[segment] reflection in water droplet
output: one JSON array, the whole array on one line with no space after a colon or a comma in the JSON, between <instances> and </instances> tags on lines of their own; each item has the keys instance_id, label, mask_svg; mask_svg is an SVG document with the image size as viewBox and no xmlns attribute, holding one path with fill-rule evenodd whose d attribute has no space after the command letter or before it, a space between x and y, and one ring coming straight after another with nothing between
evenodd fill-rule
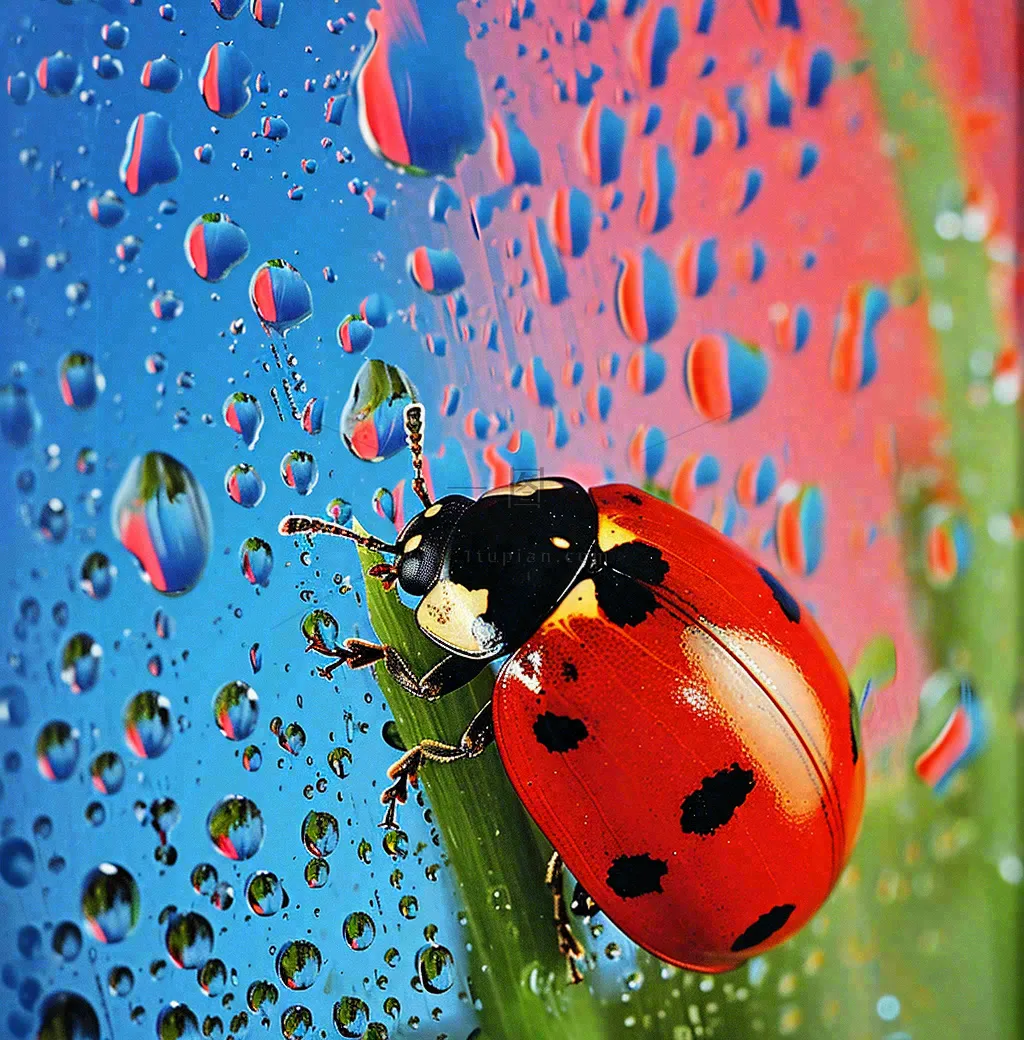
<instances>
[{"instance_id":1,"label":"reflection in water droplet","mask_svg":"<svg viewBox=\"0 0 1024 1040\"><path fill-rule=\"evenodd\" d=\"M140 758L151 759L161 756L170 745L173 737L170 700L152 689L139 693L130 699L125 708L123 716L126 743L132 752Z\"/></svg>"},{"instance_id":2,"label":"reflection in water droplet","mask_svg":"<svg viewBox=\"0 0 1024 1040\"><path fill-rule=\"evenodd\" d=\"M249 985L246 996L246 1002L249 1008L254 1014L260 1011L265 1005L276 1005L279 998L279 993L276 985L272 982L265 980L257 980Z\"/></svg>"},{"instance_id":3,"label":"reflection in water droplet","mask_svg":"<svg viewBox=\"0 0 1024 1040\"><path fill-rule=\"evenodd\" d=\"M105 751L98 753L90 765L90 774L93 786L100 794L113 795L120 791L125 779L125 768L121 758L115 751Z\"/></svg>"},{"instance_id":4,"label":"reflection in water droplet","mask_svg":"<svg viewBox=\"0 0 1024 1040\"><path fill-rule=\"evenodd\" d=\"M307 1007L296 1005L286 1009L281 1015L281 1031L286 1040L301 1040L313 1028L313 1019L311 1011Z\"/></svg>"},{"instance_id":5,"label":"reflection in water droplet","mask_svg":"<svg viewBox=\"0 0 1024 1040\"><path fill-rule=\"evenodd\" d=\"M371 916L363 911L355 911L346 917L342 926L342 934L350 947L357 951L368 949L373 942L376 935L376 926Z\"/></svg>"},{"instance_id":6,"label":"reflection in water droplet","mask_svg":"<svg viewBox=\"0 0 1024 1040\"><path fill-rule=\"evenodd\" d=\"M257 398L249 393L239 391L231 394L225 399L222 408L222 414L225 424L242 438L247 447L252 450L257 443L264 424L264 418L262 408Z\"/></svg>"},{"instance_id":7,"label":"reflection in water droplet","mask_svg":"<svg viewBox=\"0 0 1024 1040\"><path fill-rule=\"evenodd\" d=\"M310 494L318 482L318 468L314 457L311 453L301 450L291 450L282 459L280 467L281 476L285 485L295 490L299 494L304 496Z\"/></svg>"},{"instance_id":8,"label":"reflection in water droplet","mask_svg":"<svg viewBox=\"0 0 1024 1040\"><path fill-rule=\"evenodd\" d=\"M263 816L255 803L247 797L239 795L229 795L217 802L211 810L207 818L207 831L215 848L229 860L247 860L257 853L262 844L265 832Z\"/></svg>"},{"instance_id":9,"label":"reflection in water droplet","mask_svg":"<svg viewBox=\"0 0 1024 1040\"><path fill-rule=\"evenodd\" d=\"M239 550L239 561L242 574L250 584L264 587L268 587L273 567L273 552L270 544L261 538L253 536L245 539L242 543Z\"/></svg>"},{"instance_id":10,"label":"reflection in water droplet","mask_svg":"<svg viewBox=\"0 0 1024 1040\"><path fill-rule=\"evenodd\" d=\"M233 680L220 688L214 697L212 706L215 720L222 734L230 740L239 741L247 739L256 728L259 714L259 701L255 690L240 680Z\"/></svg>"},{"instance_id":11,"label":"reflection in water droplet","mask_svg":"<svg viewBox=\"0 0 1024 1040\"><path fill-rule=\"evenodd\" d=\"M127 966L113 966L108 975L108 990L112 996L124 997L131 993L134 983L134 977L132 972Z\"/></svg>"},{"instance_id":12,"label":"reflection in water droplet","mask_svg":"<svg viewBox=\"0 0 1024 1040\"><path fill-rule=\"evenodd\" d=\"M267 917L272 916L283 908L285 901L285 891L277 875L269 871L261 870L252 875L246 883L246 899L253 912L260 916Z\"/></svg>"},{"instance_id":13,"label":"reflection in water droplet","mask_svg":"<svg viewBox=\"0 0 1024 1040\"><path fill-rule=\"evenodd\" d=\"M416 955L417 974L425 990L430 993L439 994L446 992L454 984L454 957L447 947L436 944L429 944L420 948Z\"/></svg>"},{"instance_id":14,"label":"reflection in water droplet","mask_svg":"<svg viewBox=\"0 0 1024 1040\"><path fill-rule=\"evenodd\" d=\"M278 954L276 964L278 976L290 990L304 990L310 988L315 982L322 966L322 956L318 947L308 940L299 939L285 943Z\"/></svg>"},{"instance_id":15,"label":"reflection in water droplet","mask_svg":"<svg viewBox=\"0 0 1024 1040\"><path fill-rule=\"evenodd\" d=\"M312 856L322 858L329 856L338 845L340 835L338 821L331 813L311 810L304 819L302 826L302 840L305 847Z\"/></svg>"},{"instance_id":16,"label":"reflection in water droplet","mask_svg":"<svg viewBox=\"0 0 1024 1040\"><path fill-rule=\"evenodd\" d=\"M304 869L304 878L309 888L314 889L322 888L328 883L330 872L330 866L326 859L314 858L308 861Z\"/></svg>"},{"instance_id":17,"label":"reflection in water droplet","mask_svg":"<svg viewBox=\"0 0 1024 1040\"><path fill-rule=\"evenodd\" d=\"M43 778L52 781L63 781L72 775L77 764L80 744L78 731L65 721L55 720L43 726L36 739L35 749L38 771Z\"/></svg>"},{"instance_id":18,"label":"reflection in water droplet","mask_svg":"<svg viewBox=\"0 0 1024 1040\"><path fill-rule=\"evenodd\" d=\"M79 586L91 599L99 601L107 598L112 590L117 571L107 555L100 551L93 551L86 556L81 565L79 575Z\"/></svg>"},{"instance_id":19,"label":"reflection in water droplet","mask_svg":"<svg viewBox=\"0 0 1024 1040\"><path fill-rule=\"evenodd\" d=\"M87 874L82 887L81 903L82 911L88 930L96 940L107 944L123 941L134 929L140 916L140 897L138 887L132 874L122 866L110 863L102 863Z\"/></svg>"},{"instance_id":20,"label":"reflection in water droplet","mask_svg":"<svg viewBox=\"0 0 1024 1040\"><path fill-rule=\"evenodd\" d=\"M353 382L340 422L340 432L342 439L354 456L365 461L378 462L391 457L405 449L404 409L407 404L419 400L417 392L407 375L399 368L377 359L371 359L364 362Z\"/></svg>"},{"instance_id":21,"label":"reflection in water droplet","mask_svg":"<svg viewBox=\"0 0 1024 1040\"><path fill-rule=\"evenodd\" d=\"M196 980L205 994L212 997L219 996L227 986L227 970L225 964L219 958L211 958L199 968Z\"/></svg>"},{"instance_id":22,"label":"reflection in water droplet","mask_svg":"<svg viewBox=\"0 0 1024 1040\"><path fill-rule=\"evenodd\" d=\"M102 657L102 647L87 633L77 633L70 638L63 647L61 659L61 677L75 695L85 692L94 686L99 677Z\"/></svg>"},{"instance_id":23,"label":"reflection in water droplet","mask_svg":"<svg viewBox=\"0 0 1024 1040\"><path fill-rule=\"evenodd\" d=\"M112 526L115 536L138 560L148 580L157 591L172 595L188 592L199 582L209 557L212 538L212 521L205 493L188 468L172 457L159 451L136 457L128 467L114 496L111 509Z\"/></svg>"},{"instance_id":24,"label":"reflection in water droplet","mask_svg":"<svg viewBox=\"0 0 1024 1040\"><path fill-rule=\"evenodd\" d=\"M39 1025L35 1040L99 1040L100 1034L98 1017L91 1003L79 994L67 991L58 991L48 996L40 1007L39 1016Z\"/></svg>"},{"instance_id":25,"label":"reflection in water droplet","mask_svg":"<svg viewBox=\"0 0 1024 1040\"><path fill-rule=\"evenodd\" d=\"M334 1024L341 1036L347 1040L359 1040L363 1035L369 1023L369 1006L361 999L354 996L347 996L335 1003L333 1010L333 1018Z\"/></svg>"},{"instance_id":26,"label":"reflection in water droplet","mask_svg":"<svg viewBox=\"0 0 1024 1040\"><path fill-rule=\"evenodd\" d=\"M176 1001L172 1001L161 1009L156 1020L156 1033L159 1040L200 1040L201 1036L198 1021L195 1014L187 1005Z\"/></svg>"},{"instance_id":27,"label":"reflection in water droplet","mask_svg":"<svg viewBox=\"0 0 1024 1040\"><path fill-rule=\"evenodd\" d=\"M180 968L200 968L212 954L214 941L213 930L207 919L194 911L183 914L173 914L165 934L165 946L174 964Z\"/></svg>"},{"instance_id":28,"label":"reflection in water droplet","mask_svg":"<svg viewBox=\"0 0 1024 1040\"><path fill-rule=\"evenodd\" d=\"M253 508L261 502L266 490L264 481L253 467L245 463L239 463L230 467L225 474L224 486L227 493L232 500L244 508Z\"/></svg>"}]
</instances>

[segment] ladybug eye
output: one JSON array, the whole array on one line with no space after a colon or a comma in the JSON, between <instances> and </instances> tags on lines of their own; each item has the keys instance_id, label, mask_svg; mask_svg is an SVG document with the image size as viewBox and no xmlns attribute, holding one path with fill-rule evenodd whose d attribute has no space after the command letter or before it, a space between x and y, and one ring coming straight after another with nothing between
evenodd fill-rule
<instances>
[{"instance_id":1,"label":"ladybug eye","mask_svg":"<svg viewBox=\"0 0 1024 1040\"><path fill-rule=\"evenodd\" d=\"M401 547L401 551L404 553L412 553L419 547L423 539L422 534L415 534L406 541Z\"/></svg>"}]
</instances>

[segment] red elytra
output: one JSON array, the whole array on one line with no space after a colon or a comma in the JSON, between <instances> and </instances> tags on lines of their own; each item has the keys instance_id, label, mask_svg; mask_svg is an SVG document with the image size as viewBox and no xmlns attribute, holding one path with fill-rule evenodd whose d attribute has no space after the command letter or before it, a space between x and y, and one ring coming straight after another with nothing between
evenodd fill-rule
<instances>
[{"instance_id":1,"label":"red elytra","mask_svg":"<svg viewBox=\"0 0 1024 1040\"><path fill-rule=\"evenodd\" d=\"M862 815L865 777L857 710L844 670L815 622L777 580L725 537L693 517L629 485L610 485L590 490L599 512L598 543L602 552L634 540L658 549L668 568L662 581L648 587L658 606L638 626L613 626L598 605L593 580L577 584L543 625L503 666L494 690L494 729L503 763L523 804L596 904L630 939L671 964L706 972L727 971L794 934L824 903L852 851Z\"/></svg>"}]
</instances>

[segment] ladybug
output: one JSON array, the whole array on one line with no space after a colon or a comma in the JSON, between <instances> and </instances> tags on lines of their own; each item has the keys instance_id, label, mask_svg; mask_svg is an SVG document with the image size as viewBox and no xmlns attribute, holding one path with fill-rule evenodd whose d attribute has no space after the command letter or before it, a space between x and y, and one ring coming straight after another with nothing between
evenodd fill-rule
<instances>
[{"instance_id":1,"label":"ladybug","mask_svg":"<svg viewBox=\"0 0 1024 1040\"><path fill-rule=\"evenodd\" d=\"M865 778L857 705L842 666L815 621L777 578L713 528L642 490L621 483L586 489L570 479L547 476L488 491L476 500L453 494L431 502L422 473L423 406L414 403L404 415L415 471L414 489L424 504L392 545L310 517L290 516L281 521L281 534L340 534L393 557L370 574L420 599L414 615L421 631L447 652L440 663L418 678L395 647L350 638L340 647L312 644L309 648L338 658L325 673L342 664L358 669L379 661L412 696L435 699L467 683L491 662L505 657L491 699L455 745L423 740L391 767L384 826L395 826L395 815L423 761L452 762L476 757L495 741L512 785L555 850L546 876L554 894L556 933L574 981L583 950L573 935L562 890L564 867L578 880L577 901L601 910L636 943L668 963L700 972L726 972L795 934L824 903L853 850L863 809Z\"/></svg>"}]
</instances>

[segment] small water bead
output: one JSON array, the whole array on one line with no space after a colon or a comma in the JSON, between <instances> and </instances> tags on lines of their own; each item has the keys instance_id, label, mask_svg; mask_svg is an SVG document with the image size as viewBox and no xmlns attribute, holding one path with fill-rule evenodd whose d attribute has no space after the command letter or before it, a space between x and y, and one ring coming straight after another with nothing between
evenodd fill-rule
<instances>
[{"instance_id":1,"label":"small water bead","mask_svg":"<svg viewBox=\"0 0 1024 1040\"><path fill-rule=\"evenodd\" d=\"M82 914L91 935L98 941L109 944L122 941L132 932L138 923L140 912L140 898L138 886L132 874L121 865L105 862L89 871L83 883L81 898Z\"/></svg>"},{"instance_id":2,"label":"small water bead","mask_svg":"<svg viewBox=\"0 0 1024 1040\"><path fill-rule=\"evenodd\" d=\"M212 543L212 518L205 492L188 467L171 456L160 452L150 452L134 458L125 472L112 501L111 522L115 536L124 547L136 557L148 582L158 591L167 595L176 595L189 591L199 582L209 557Z\"/></svg>"},{"instance_id":3,"label":"small water bead","mask_svg":"<svg viewBox=\"0 0 1024 1040\"><path fill-rule=\"evenodd\" d=\"M222 416L225 423L229 428L239 435L250 451L257 443L264 424L264 417L261 404L254 395L242 391L236 391L226 398L222 407Z\"/></svg>"},{"instance_id":4,"label":"small water bead","mask_svg":"<svg viewBox=\"0 0 1024 1040\"><path fill-rule=\"evenodd\" d=\"M286 486L293 489L300 495L304 496L310 494L317 484L319 475L317 466L314 456L309 452L298 450L292 450L285 454L280 465L280 471L282 479Z\"/></svg>"},{"instance_id":5,"label":"small water bead","mask_svg":"<svg viewBox=\"0 0 1024 1040\"><path fill-rule=\"evenodd\" d=\"M76 456L75 465L76 471L85 476L92 475L95 471L98 460L98 454L94 449L87 447L81 448Z\"/></svg>"},{"instance_id":6,"label":"small water bead","mask_svg":"<svg viewBox=\"0 0 1024 1040\"><path fill-rule=\"evenodd\" d=\"M398 907L400 914L405 918L409 920L415 919L418 914L419 906L417 898L412 895L405 895L399 900Z\"/></svg>"},{"instance_id":7,"label":"small water bead","mask_svg":"<svg viewBox=\"0 0 1024 1040\"><path fill-rule=\"evenodd\" d=\"M174 633L174 623L173 618L162 609L157 609L154 614L153 621L153 625L154 631L159 638L165 640L171 638Z\"/></svg>"},{"instance_id":8,"label":"small water bead","mask_svg":"<svg viewBox=\"0 0 1024 1040\"><path fill-rule=\"evenodd\" d=\"M330 865L326 859L314 858L308 861L304 869L304 878L308 887L312 889L319 889L325 887L328 882L330 873Z\"/></svg>"},{"instance_id":9,"label":"small water bead","mask_svg":"<svg viewBox=\"0 0 1024 1040\"><path fill-rule=\"evenodd\" d=\"M278 738L281 748L293 755L298 755L304 747L306 742L306 733L300 724L296 722L291 722L280 731Z\"/></svg>"},{"instance_id":10,"label":"small water bead","mask_svg":"<svg viewBox=\"0 0 1024 1040\"><path fill-rule=\"evenodd\" d=\"M282 982L291 990L305 990L314 985L322 966L322 956L318 946L307 940L300 939L286 942L278 953L276 963L277 973Z\"/></svg>"},{"instance_id":11,"label":"small water bead","mask_svg":"<svg viewBox=\"0 0 1024 1040\"><path fill-rule=\"evenodd\" d=\"M311 1011L307 1007L296 1005L286 1009L281 1016L281 1031L286 1040L301 1040L313 1029L313 1019Z\"/></svg>"},{"instance_id":12,"label":"small water bead","mask_svg":"<svg viewBox=\"0 0 1024 1040\"><path fill-rule=\"evenodd\" d=\"M197 894L208 897L212 895L218 880L218 872L212 864L206 863L199 863L193 869L190 875L190 883Z\"/></svg>"},{"instance_id":13,"label":"small water bead","mask_svg":"<svg viewBox=\"0 0 1024 1040\"><path fill-rule=\"evenodd\" d=\"M18 929L15 945L18 951L24 959L31 961L37 959L42 954L43 942L41 932L33 925L26 925Z\"/></svg>"},{"instance_id":14,"label":"small water bead","mask_svg":"<svg viewBox=\"0 0 1024 1040\"><path fill-rule=\"evenodd\" d=\"M47 840L53 835L53 822L51 818L45 815L39 815L33 823L32 832L35 837L40 840Z\"/></svg>"},{"instance_id":15,"label":"small water bead","mask_svg":"<svg viewBox=\"0 0 1024 1040\"><path fill-rule=\"evenodd\" d=\"M357 855L361 862L368 865L371 863L372 855L372 845L367 839L362 838L357 847Z\"/></svg>"},{"instance_id":16,"label":"small water bead","mask_svg":"<svg viewBox=\"0 0 1024 1040\"><path fill-rule=\"evenodd\" d=\"M239 795L228 795L216 803L207 817L207 831L215 849L230 860L247 860L257 853L262 845L265 833L264 819L257 805L247 797Z\"/></svg>"},{"instance_id":17,"label":"small water bead","mask_svg":"<svg viewBox=\"0 0 1024 1040\"><path fill-rule=\"evenodd\" d=\"M286 895L285 890L277 875L270 871L262 870L254 873L248 880L246 884L246 900L251 910L259 916L264 917L272 916L279 912L286 904Z\"/></svg>"},{"instance_id":18,"label":"small water bead","mask_svg":"<svg viewBox=\"0 0 1024 1040\"><path fill-rule=\"evenodd\" d=\"M112 590L117 573L117 569L106 554L100 551L93 551L86 556L81 565L79 573L79 586L91 599L99 601L106 599Z\"/></svg>"},{"instance_id":19,"label":"small water bead","mask_svg":"<svg viewBox=\"0 0 1024 1040\"><path fill-rule=\"evenodd\" d=\"M332 614L325 609L317 608L305 615L300 624L301 632L308 642L317 646L332 649L337 648L340 631L339 624Z\"/></svg>"},{"instance_id":20,"label":"small water bead","mask_svg":"<svg viewBox=\"0 0 1024 1040\"><path fill-rule=\"evenodd\" d=\"M353 512L351 504L343 498L338 497L331 500L326 507L325 511L327 516L334 522L340 525L345 525L351 520Z\"/></svg>"},{"instance_id":21,"label":"small water bead","mask_svg":"<svg viewBox=\"0 0 1024 1040\"><path fill-rule=\"evenodd\" d=\"M62 398L67 406L76 410L87 410L94 404L98 396L105 388L105 378L96 366L94 358L89 354L82 352L72 352L64 355L59 364L58 379Z\"/></svg>"},{"instance_id":22,"label":"small water bead","mask_svg":"<svg viewBox=\"0 0 1024 1040\"><path fill-rule=\"evenodd\" d=\"M418 978L427 992L434 994L445 993L454 984L454 956L448 948L442 945L430 943L420 948L416 955L416 967Z\"/></svg>"},{"instance_id":23,"label":"small water bead","mask_svg":"<svg viewBox=\"0 0 1024 1040\"><path fill-rule=\"evenodd\" d=\"M222 734L230 740L239 741L247 739L254 731L258 723L259 711L259 702L257 692L242 680L233 680L220 688L214 696L212 707L217 725Z\"/></svg>"},{"instance_id":24,"label":"small water bead","mask_svg":"<svg viewBox=\"0 0 1024 1040\"><path fill-rule=\"evenodd\" d=\"M256 772L261 768L263 759L261 749L256 745L249 745L244 750L242 756L242 763L244 768L250 772Z\"/></svg>"},{"instance_id":25,"label":"small water bead","mask_svg":"<svg viewBox=\"0 0 1024 1040\"><path fill-rule=\"evenodd\" d=\"M387 996L383 1002L382 1009L387 1016L397 1021L398 1017L401 1013L401 1005L398 999L393 996Z\"/></svg>"},{"instance_id":26,"label":"small water bead","mask_svg":"<svg viewBox=\"0 0 1024 1040\"><path fill-rule=\"evenodd\" d=\"M219 958L210 958L197 970L197 981L200 987L207 996L216 997L223 993L227 984L227 968Z\"/></svg>"},{"instance_id":27,"label":"small water bead","mask_svg":"<svg viewBox=\"0 0 1024 1040\"><path fill-rule=\"evenodd\" d=\"M201 1035L198 1020L194 1013L187 1005L172 1000L159 1011L156 1021L156 1034L159 1040L200 1040Z\"/></svg>"},{"instance_id":28,"label":"small water bead","mask_svg":"<svg viewBox=\"0 0 1024 1040\"><path fill-rule=\"evenodd\" d=\"M338 821L333 815L327 812L311 810L306 816L303 822L301 834L304 846L311 856L322 858L329 856L337 847L340 837Z\"/></svg>"},{"instance_id":29,"label":"small water bead","mask_svg":"<svg viewBox=\"0 0 1024 1040\"><path fill-rule=\"evenodd\" d=\"M210 898L211 904L214 908L220 911L226 911L231 908L234 902L234 889L230 883L226 881L219 882Z\"/></svg>"},{"instance_id":30,"label":"small water bead","mask_svg":"<svg viewBox=\"0 0 1024 1040\"><path fill-rule=\"evenodd\" d=\"M162 373L166 367L166 356L161 352L157 351L150 354L146 357L144 364L147 373L154 375Z\"/></svg>"},{"instance_id":31,"label":"small water bead","mask_svg":"<svg viewBox=\"0 0 1024 1040\"><path fill-rule=\"evenodd\" d=\"M13 888L20 889L30 884L35 874L35 853L29 842L19 837L10 837L0 842L0 878Z\"/></svg>"},{"instance_id":32,"label":"small water bead","mask_svg":"<svg viewBox=\"0 0 1024 1040\"><path fill-rule=\"evenodd\" d=\"M262 501L266 489L264 481L253 467L245 463L237 463L229 468L226 473L224 483L226 492L233 501L245 508L254 508Z\"/></svg>"},{"instance_id":33,"label":"small water bead","mask_svg":"<svg viewBox=\"0 0 1024 1040\"><path fill-rule=\"evenodd\" d=\"M264 587L268 587L273 567L273 549L267 541L255 536L244 539L239 550L239 561L242 574L250 584Z\"/></svg>"},{"instance_id":34,"label":"small water bead","mask_svg":"<svg viewBox=\"0 0 1024 1040\"><path fill-rule=\"evenodd\" d=\"M201 967L211 955L213 950L214 936L212 927L206 918L194 911L183 914L174 914L169 922L165 935L165 946L172 961L177 967L192 969Z\"/></svg>"},{"instance_id":35,"label":"small water bead","mask_svg":"<svg viewBox=\"0 0 1024 1040\"><path fill-rule=\"evenodd\" d=\"M404 859L408 854L408 835L400 829L387 829L382 840L382 846L386 854L395 860Z\"/></svg>"},{"instance_id":36,"label":"small water bead","mask_svg":"<svg viewBox=\"0 0 1024 1040\"><path fill-rule=\"evenodd\" d=\"M364 911L356 911L349 914L345 919L342 926L342 934L351 949L358 951L367 950L372 944L376 935L376 925L371 916Z\"/></svg>"},{"instance_id":37,"label":"small water bead","mask_svg":"<svg viewBox=\"0 0 1024 1040\"><path fill-rule=\"evenodd\" d=\"M369 1016L370 1010L365 1001L355 996L346 996L334 1004L333 1013L333 1019L335 1027L341 1036L347 1040L360 1040L364 1035L369 1024Z\"/></svg>"},{"instance_id":38,"label":"small water bead","mask_svg":"<svg viewBox=\"0 0 1024 1040\"><path fill-rule=\"evenodd\" d=\"M36 1040L99 1040L100 1034L99 1021L95 1010L89 1001L77 993L66 991L58 991L49 995L43 1002L39 1011L39 1025L35 1036Z\"/></svg>"},{"instance_id":39,"label":"small water bead","mask_svg":"<svg viewBox=\"0 0 1024 1040\"><path fill-rule=\"evenodd\" d=\"M111 968L107 978L108 991L112 996L125 997L131 993L134 983L134 976L130 968L122 965L118 965Z\"/></svg>"},{"instance_id":40,"label":"small water bead","mask_svg":"<svg viewBox=\"0 0 1024 1040\"><path fill-rule=\"evenodd\" d=\"M57 544L63 542L68 532L70 525L70 519L66 508L62 500L55 497L48 500L41 509L36 529L43 540Z\"/></svg>"},{"instance_id":41,"label":"small water bead","mask_svg":"<svg viewBox=\"0 0 1024 1040\"><path fill-rule=\"evenodd\" d=\"M265 980L258 980L251 983L247 989L246 998L247 1007L255 1014L259 1012L265 1005L276 1005L279 998L279 992L277 987L273 982Z\"/></svg>"},{"instance_id":42,"label":"small water bead","mask_svg":"<svg viewBox=\"0 0 1024 1040\"><path fill-rule=\"evenodd\" d=\"M106 811L101 802L93 801L87 805L84 813L86 821L91 825L95 827L101 826L106 821Z\"/></svg>"},{"instance_id":43,"label":"small water bead","mask_svg":"<svg viewBox=\"0 0 1024 1040\"><path fill-rule=\"evenodd\" d=\"M100 793L106 795L113 795L119 792L123 785L125 777L125 768L121 758L115 751L105 751L97 754L90 764L90 775L93 787Z\"/></svg>"},{"instance_id":44,"label":"small water bead","mask_svg":"<svg viewBox=\"0 0 1024 1040\"><path fill-rule=\"evenodd\" d=\"M74 694L78 694L89 691L99 679L103 651L101 646L88 634L80 632L72 636L64 645L61 656L61 678Z\"/></svg>"},{"instance_id":45,"label":"small water bead","mask_svg":"<svg viewBox=\"0 0 1024 1040\"><path fill-rule=\"evenodd\" d=\"M363 1036L363 1040L389 1040L389 1033L386 1026L382 1023L378 1022L370 1022Z\"/></svg>"},{"instance_id":46,"label":"small water bead","mask_svg":"<svg viewBox=\"0 0 1024 1040\"><path fill-rule=\"evenodd\" d=\"M123 714L125 740L131 751L140 758L153 759L163 754L171 744L173 736L171 704L168 698L151 689L139 693L128 701Z\"/></svg>"},{"instance_id":47,"label":"small water bead","mask_svg":"<svg viewBox=\"0 0 1024 1040\"><path fill-rule=\"evenodd\" d=\"M53 720L42 727L36 739L35 749L38 771L43 778L52 781L64 781L73 774L78 762L80 743L78 730L64 720Z\"/></svg>"},{"instance_id":48,"label":"small water bead","mask_svg":"<svg viewBox=\"0 0 1024 1040\"><path fill-rule=\"evenodd\" d=\"M63 961L68 963L73 961L80 955L83 940L81 930L73 921L62 921L54 929L51 939L51 947L54 953Z\"/></svg>"}]
</instances>

